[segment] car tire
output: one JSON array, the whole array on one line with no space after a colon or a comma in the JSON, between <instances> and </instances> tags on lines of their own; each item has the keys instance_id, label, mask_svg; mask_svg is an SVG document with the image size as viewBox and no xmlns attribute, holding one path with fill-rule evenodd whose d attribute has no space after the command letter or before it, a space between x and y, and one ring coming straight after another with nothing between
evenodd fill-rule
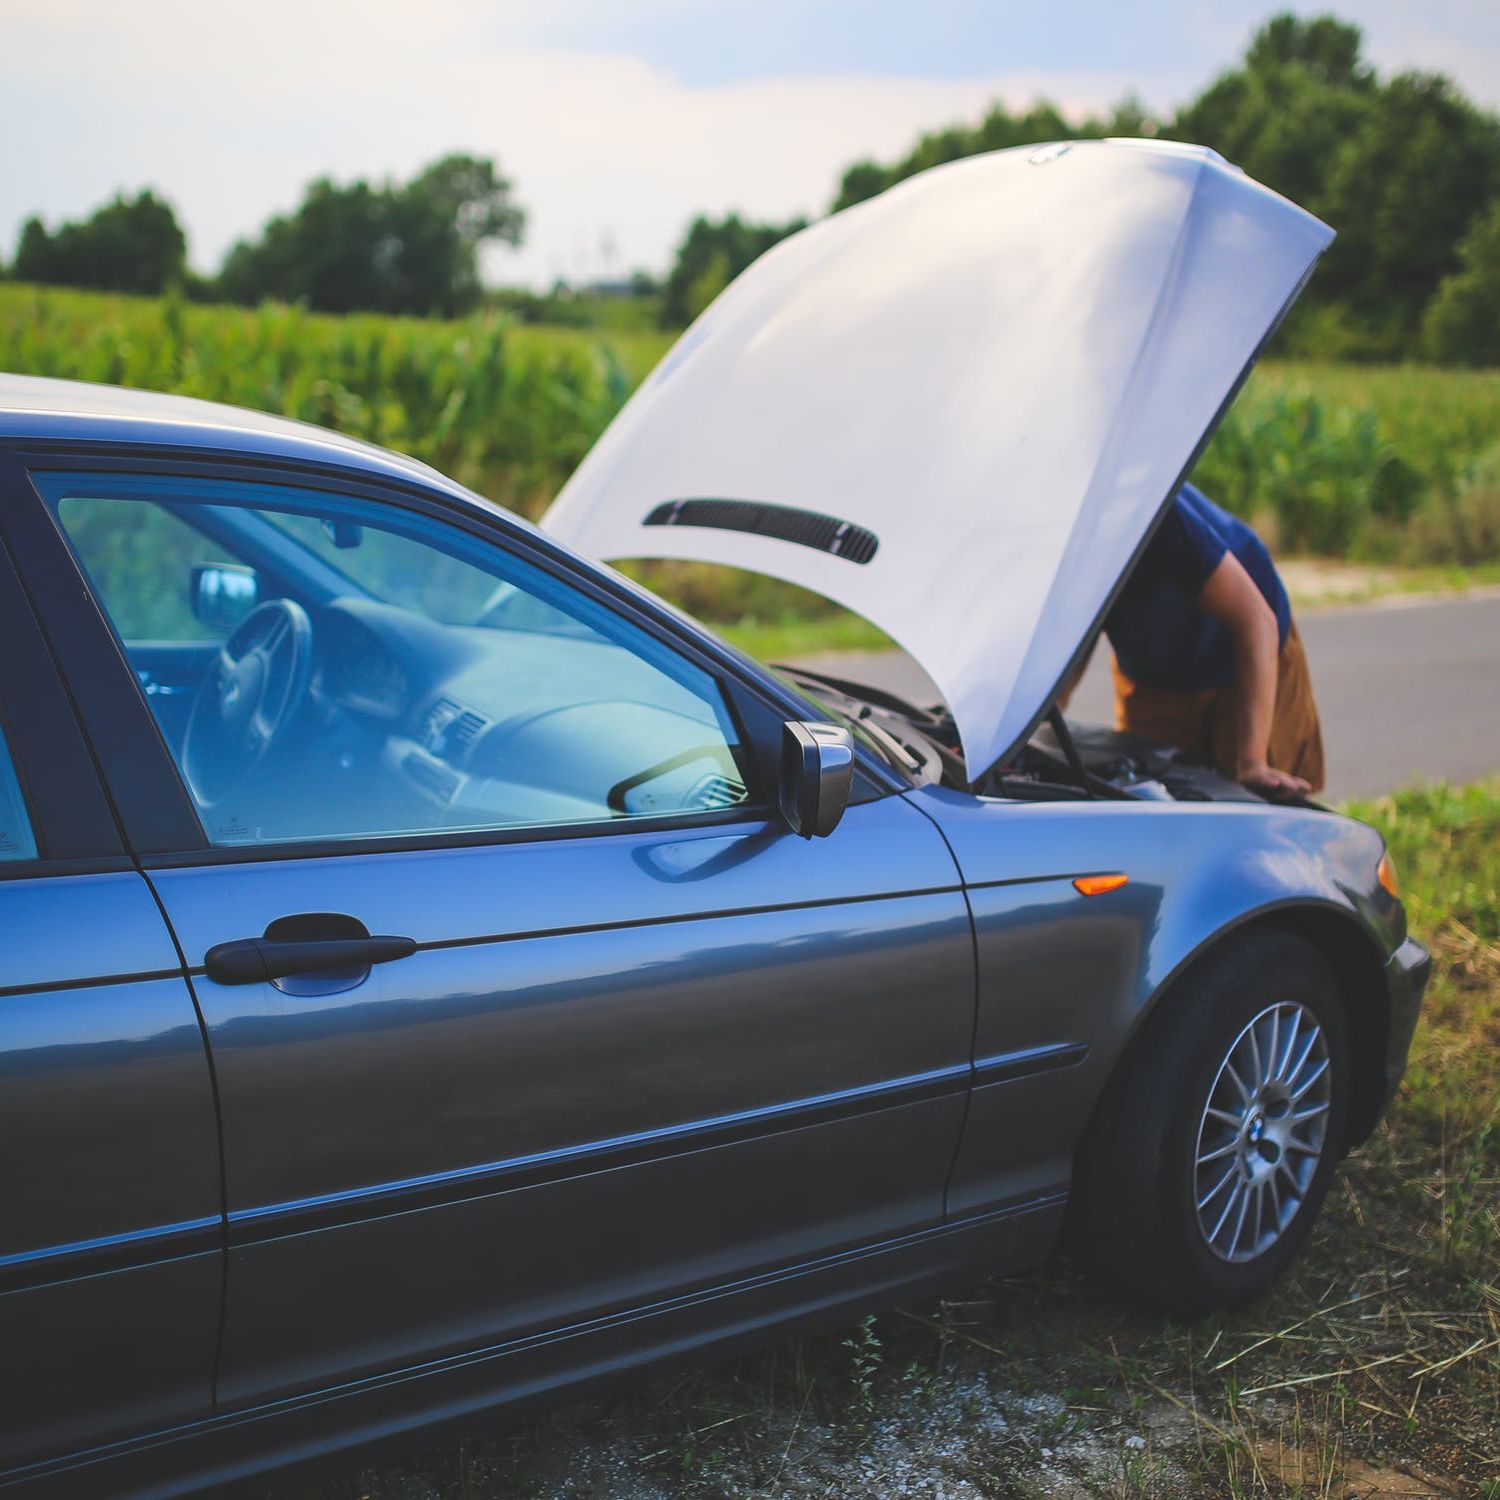
<instances>
[{"instance_id":1,"label":"car tire","mask_svg":"<svg viewBox=\"0 0 1500 1500\"><path fill-rule=\"evenodd\" d=\"M1190 1318L1254 1298L1287 1268L1316 1220L1345 1141L1352 1064L1348 1017L1334 971L1319 950L1289 932L1263 929L1226 939L1175 982L1132 1042L1103 1094L1077 1160L1070 1228L1072 1252L1097 1282L1179 1317Z\"/></svg>"}]
</instances>

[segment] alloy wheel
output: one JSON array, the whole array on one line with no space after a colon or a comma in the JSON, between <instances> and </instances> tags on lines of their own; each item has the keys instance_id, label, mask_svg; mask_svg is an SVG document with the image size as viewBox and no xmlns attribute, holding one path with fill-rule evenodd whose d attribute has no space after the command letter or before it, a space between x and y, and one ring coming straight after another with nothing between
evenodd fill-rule
<instances>
[{"instance_id":1,"label":"alloy wheel","mask_svg":"<svg viewBox=\"0 0 1500 1500\"><path fill-rule=\"evenodd\" d=\"M1237 1264L1253 1260L1274 1246L1288 1228L1308 1194L1325 1149L1333 1079L1328 1043L1316 1016L1300 1003L1282 1002L1267 1007L1240 1032L1226 1052L1212 1084L1200 1120L1195 1159L1195 1202L1199 1228L1210 1251L1221 1260Z\"/></svg>"}]
</instances>

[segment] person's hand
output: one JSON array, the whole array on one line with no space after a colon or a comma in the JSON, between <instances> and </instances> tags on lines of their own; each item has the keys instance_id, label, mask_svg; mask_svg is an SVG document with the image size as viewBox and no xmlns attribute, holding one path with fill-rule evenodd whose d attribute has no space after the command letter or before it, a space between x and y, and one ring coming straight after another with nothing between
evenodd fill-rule
<instances>
[{"instance_id":1,"label":"person's hand","mask_svg":"<svg viewBox=\"0 0 1500 1500\"><path fill-rule=\"evenodd\" d=\"M1312 788L1309 782L1295 775L1275 769L1265 762L1250 762L1241 764L1237 771L1237 780L1249 789L1272 800L1281 801L1300 799L1310 795Z\"/></svg>"}]
</instances>

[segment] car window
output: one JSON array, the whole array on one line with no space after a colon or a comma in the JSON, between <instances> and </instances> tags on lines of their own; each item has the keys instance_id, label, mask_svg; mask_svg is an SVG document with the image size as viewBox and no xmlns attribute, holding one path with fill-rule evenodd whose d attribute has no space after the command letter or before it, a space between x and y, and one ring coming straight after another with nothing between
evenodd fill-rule
<instances>
[{"instance_id":1,"label":"car window","mask_svg":"<svg viewBox=\"0 0 1500 1500\"><path fill-rule=\"evenodd\" d=\"M0 731L0 861L28 860L37 858L38 852L16 771L4 735Z\"/></svg>"},{"instance_id":2,"label":"car window","mask_svg":"<svg viewBox=\"0 0 1500 1500\"><path fill-rule=\"evenodd\" d=\"M664 816L721 817L751 801L748 760L724 693L712 675L571 585L456 527L375 502L286 487L162 477L43 474L39 481L142 682L171 677L181 696L147 696L212 844L238 845L555 825Z\"/></svg>"},{"instance_id":3,"label":"car window","mask_svg":"<svg viewBox=\"0 0 1500 1500\"><path fill-rule=\"evenodd\" d=\"M200 620L192 613L188 586L162 588L163 582L190 579L194 565L210 564L223 556L223 548L166 508L152 504L122 514L120 501L100 495L68 495L61 500L60 515L66 530L120 636L127 640L209 640L223 637L227 629Z\"/></svg>"}]
</instances>

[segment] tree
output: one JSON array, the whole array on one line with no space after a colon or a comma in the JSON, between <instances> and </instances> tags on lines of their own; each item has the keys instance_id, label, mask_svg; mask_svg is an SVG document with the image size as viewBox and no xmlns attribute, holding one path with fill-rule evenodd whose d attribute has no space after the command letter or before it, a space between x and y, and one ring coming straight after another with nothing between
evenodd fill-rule
<instances>
[{"instance_id":1,"label":"tree","mask_svg":"<svg viewBox=\"0 0 1500 1500\"><path fill-rule=\"evenodd\" d=\"M148 190L129 200L119 195L85 221L62 224L54 235L36 217L27 220L21 232L12 273L17 280L156 295L183 276L187 243L171 207Z\"/></svg>"},{"instance_id":2,"label":"tree","mask_svg":"<svg viewBox=\"0 0 1500 1500\"><path fill-rule=\"evenodd\" d=\"M1449 310L1475 295L1483 270L1461 259L1460 245L1500 193L1500 119L1474 106L1446 79L1414 72L1383 81L1363 59L1360 29L1329 15L1308 19L1282 13L1258 29L1239 64L1222 73L1166 123L1154 121L1134 99L1118 104L1111 119L1070 122L1045 103L1017 115L997 106L976 125L951 127L922 137L906 157L888 164L860 160L844 173L834 209L865 200L915 172L959 156L1053 139L1159 134L1211 147L1255 178L1328 221L1339 233L1282 336L1283 346L1335 357L1387 358L1455 345L1455 332L1434 333L1423 317L1443 285Z\"/></svg>"},{"instance_id":3,"label":"tree","mask_svg":"<svg viewBox=\"0 0 1500 1500\"><path fill-rule=\"evenodd\" d=\"M1327 86L1335 88L1371 86L1374 73L1361 59L1362 35L1359 28L1327 15L1304 21L1291 13L1281 13L1266 23L1251 41L1245 60L1247 71L1266 75L1295 65Z\"/></svg>"},{"instance_id":4,"label":"tree","mask_svg":"<svg viewBox=\"0 0 1500 1500\"><path fill-rule=\"evenodd\" d=\"M1424 316L1423 335L1426 352L1438 361L1491 366L1500 365L1500 197L1495 198L1484 213L1477 217L1458 249L1458 268L1442 281Z\"/></svg>"},{"instance_id":5,"label":"tree","mask_svg":"<svg viewBox=\"0 0 1500 1500\"><path fill-rule=\"evenodd\" d=\"M11 274L14 279L44 282L49 279L51 252L51 240L40 218L33 216L25 221L19 237L16 255L11 268Z\"/></svg>"},{"instance_id":6,"label":"tree","mask_svg":"<svg viewBox=\"0 0 1500 1500\"><path fill-rule=\"evenodd\" d=\"M885 167L865 159L846 170L831 209L835 212L871 197L902 180L928 168L982 152L1065 139L1098 138L1107 135L1152 135L1158 128L1135 98L1126 98L1107 119L1088 118L1080 123L1069 123L1053 105L1042 101L1021 114L1012 115L998 104L974 127L951 127L924 135L906 157Z\"/></svg>"},{"instance_id":7,"label":"tree","mask_svg":"<svg viewBox=\"0 0 1500 1500\"><path fill-rule=\"evenodd\" d=\"M480 295L478 260L480 246L494 240L520 244L526 215L512 199L512 186L489 159L452 154L428 166L407 184L355 182L341 186L326 178L311 183L295 213L270 220L258 241L236 243L226 259L220 279L224 294L244 303L274 298L336 313L364 309L392 313L454 315L474 306Z\"/></svg>"},{"instance_id":8,"label":"tree","mask_svg":"<svg viewBox=\"0 0 1500 1500\"><path fill-rule=\"evenodd\" d=\"M664 285L660 318L664 327L681 326L692 320L729 282L776 243L806 226L806 219L796 219L784 225L747 223L734 213L716 222L700 216L691 223Z\"/></svg>"},{"instance_id":9,"label":"tree","mask_svg":"<svg viewBox=\"0 0 1500 1500\"><path fill-rule=\"evenodd\" d=\"M865 159L850 166L843 175L838 192L832 206L834 212L872 198L885 190L893 181L891 168L883 167L872 160Z\"/></svg>"},{"instance_id":10,"label":"tree","mask_svg":"<svg viewBox=\"0 0 1500 1500\"><path fill-rule=\"evenodd\" d=\"M1444 78L1416 73L1397 76L1381 89L1378 104L1334 156L1319 211L1340 231L1321 279L1323 297L1342 301L1353 315L1370 327L1387 331L1390 352L1399 353L1415 345L1424 309L1445 277L1459 268L1459 245L1482 210L1500 191L1500 122L1474 107Z\"/></svg>"},{"instance_id":11,"label":"tree","mask_svg":"<svg viewBox=\"0 0 1500 1500\"><path fill-rule=\"evenodd\" d=\"M1209 146L1256 178L1311 210L1322 214L1330 164L1379 104L1373 73L1360 61L1360 30L1326 16L1307 22L1285 14L1269 21L1252 39L1243 67L1225 72L1174 118L1168 131L1174 138Z\"/></svg>"}]
</instances>

